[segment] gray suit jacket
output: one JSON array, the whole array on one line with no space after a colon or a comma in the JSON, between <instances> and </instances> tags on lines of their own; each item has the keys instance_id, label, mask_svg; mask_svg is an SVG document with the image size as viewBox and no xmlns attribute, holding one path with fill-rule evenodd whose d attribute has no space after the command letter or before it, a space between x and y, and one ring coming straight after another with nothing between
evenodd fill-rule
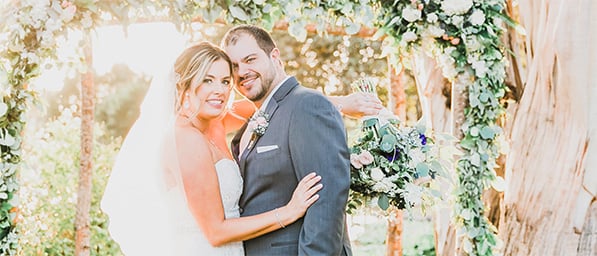
<instances>
[{"instance_id":1,"label":"gray suit jacket","mask_svg":"<svg viewBox=\"0 0 597 256\"><path fill-rule=\"evenodd\" d=\"M345 211L350 181L349 163L349 152L346 141L346 133L341 116L332 104L320 93L300 85L295 78L291 77L276 91L265 110L270 116L269 126L264 135L249 143L250 147L246 149L239 160L238 155L240 138L246 128L246 124L232 140L232 152L239 164L244 181L243 195L240 200L241 216L249 216L265 212L286 205L301 178L315 170L322 178L323 189L319 193L320 197L316 203L309 208L305 216L287 227L244 242L246 255L352 255L346 227Z\"/></svg>"}]
</instances>

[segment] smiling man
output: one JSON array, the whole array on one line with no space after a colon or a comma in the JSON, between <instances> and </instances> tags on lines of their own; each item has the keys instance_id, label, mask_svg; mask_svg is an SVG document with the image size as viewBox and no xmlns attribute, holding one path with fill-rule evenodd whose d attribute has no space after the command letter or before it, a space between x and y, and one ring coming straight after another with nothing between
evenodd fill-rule
<instances>
[{"instance_id":1,"label":"smiling man","mask_svg":"<svg viewBox=\"0 0 597 256\"><path fill-rule=\"evenodd\" d=\"M239 164L244 181L244 189L239 205L243 209L242 216L249 216L275 209L284 205L289 201L297 184L304 176L313 171L322 177L323 188L319 193L319 200L309 208L303 219L276 231L244 242L246 255L352 255L345 220L345 210L349 187L349 152L346 142L344 125L339 112L321 93L301 86L295 78L286 74L279 50L268 32L259 27L248 25L241 25L230 29L222 40L222 46L233 62L234 81L238 90L255 104L268 119L267 127L264 133L255 133L245 125L234 138L231 147L234 155Z\"/></svg>"}]
</instances>

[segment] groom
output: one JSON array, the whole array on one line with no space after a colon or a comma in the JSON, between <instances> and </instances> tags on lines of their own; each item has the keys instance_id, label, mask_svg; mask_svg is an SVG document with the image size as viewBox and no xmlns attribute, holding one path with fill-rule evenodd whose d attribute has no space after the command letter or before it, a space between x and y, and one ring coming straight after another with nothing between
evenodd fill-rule
<instances>
[{"instance_id":1,"label":"groom","mask_svg":"<svg viewBox=\"0 0 597 256\"><path fill-rule=\"evenodd\" d=\"M244 180L243 194L239 202L242 216L250 216L283 206L290 200L294 189L302 177L313 171L322 177L323 188L319 193L319 199L308 210L304 217L296 222L271 233L244 242L245 255L352 255L345 220L345 210L350 182L349 171L349 155L342 118L333 105L318 92L301 86L295 78L287 75L284 69L279 50L268 32L258 27L250 25L242 25L230 29L222 40L222 46L233 62L234 79L238 90L249 99L262 111L268 114L269 122L265 132L261 134L246 125L239 131L232 141L231 148L241 170Z\"/></svg>"}]
</instances>

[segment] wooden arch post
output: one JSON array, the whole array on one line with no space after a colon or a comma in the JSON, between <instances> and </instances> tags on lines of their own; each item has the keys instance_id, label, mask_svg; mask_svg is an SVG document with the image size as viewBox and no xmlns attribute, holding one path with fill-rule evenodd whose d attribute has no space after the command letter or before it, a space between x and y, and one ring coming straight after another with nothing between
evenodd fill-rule
<instances>
[{"instance_id":1,"label":"wooden arch post","mask_svg":"<svg viewBox=\"0 0 597 256\"><path fill-rule=\"evenodd\" d=\"M77 209L75 223L75 255L80 256L90 256L90 213L92 193L93 143L93 133L94 115L95 95L93 78L92 57L92 47L90 34L84 36L84 51L85 63L87 68L82 80L81 93L81 131L80 170L77 203Z\"/></svg>"}]
</instances>

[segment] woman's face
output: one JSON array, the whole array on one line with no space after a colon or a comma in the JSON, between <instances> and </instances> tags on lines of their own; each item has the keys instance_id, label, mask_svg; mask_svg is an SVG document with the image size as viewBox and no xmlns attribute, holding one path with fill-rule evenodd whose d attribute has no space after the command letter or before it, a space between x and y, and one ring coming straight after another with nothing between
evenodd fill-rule
<instances>
[{"instance_id":1,"label":"woman's face","mask_svg":"<svg viewBox=\"0 0 597 256\"><path fill-rule=\"evenodd\" d=\"M190 101L190 109L196 110L199 109L196 117L199 119L204 119L208 120L219 117L223 113L229 97L232 84L231 69L230 71L229 64L224 60L221 59L216 61L212 64L202 81L200 77L196 77L193 81L191 87L195 89L189 93Z\"/></svg>"}]
</instances>

